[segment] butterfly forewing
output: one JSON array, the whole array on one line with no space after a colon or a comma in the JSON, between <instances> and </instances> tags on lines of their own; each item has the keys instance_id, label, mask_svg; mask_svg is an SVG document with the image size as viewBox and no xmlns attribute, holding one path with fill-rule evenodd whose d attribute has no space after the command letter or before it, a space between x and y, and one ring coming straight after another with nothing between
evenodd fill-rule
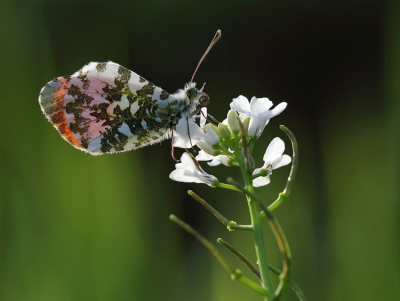
<instances>
[{"instance_id":1,"label":"butterfly forewing","mask_svg":"<svg viewBox=\"0 0 400 301\"><path fill-rule=\"evenodd\" d=\"M103 63L91 62L71 76L59 77L48 83L41 91L39 101L45 115L53 124L64 138L75 147L93 154L114 153L139 148L160 141L168 137L174 124L173 117L179 113L178 101L173 96L131 71L113 62Z\"/></svg>"}]
</instances>

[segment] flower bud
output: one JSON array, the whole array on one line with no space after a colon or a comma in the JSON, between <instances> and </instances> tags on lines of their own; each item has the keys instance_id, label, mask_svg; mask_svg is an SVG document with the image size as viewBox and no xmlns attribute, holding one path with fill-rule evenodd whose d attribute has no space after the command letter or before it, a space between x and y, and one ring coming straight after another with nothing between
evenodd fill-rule
<instances>
[{"instance_id":1,"label":"flower bud","mask_svg":"<svg viewBox=\"0 0 400 301\"><path fill-rule=\"evenodd\" d=\"M230 130L236 135L239 134L240 130L238 120L238 115L235 110L231 110L228 112L227 119Z\"/></svg>"},{"instance_id":2,"label":"flower bud","mask_svg":"<svg viewBox=\"0 0 400 301\"><path fill-rule=\"evenodd\" d=\"M228 127L225 125L221 123L219 123L218 128L218 132L220 137L224 139L229 139L231 137L231 133Z\"/></svg>"},{"instance_id":3,"label":"flower bud","mask_svg":"<svg viewBox=\"0 0 400 301\"><path fill-rule=\"evenodd\" d=\"M244 127L247 134L248 134L249 122L250 122L250 118L249 116L245 118L242 120L242 123Z\"/></svg>"}]
</instances>

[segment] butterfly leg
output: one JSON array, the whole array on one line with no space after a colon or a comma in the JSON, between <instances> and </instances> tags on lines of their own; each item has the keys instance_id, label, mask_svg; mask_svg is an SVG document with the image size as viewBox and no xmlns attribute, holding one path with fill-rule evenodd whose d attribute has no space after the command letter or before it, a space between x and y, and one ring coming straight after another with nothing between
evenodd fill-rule
<instances>
[{"instance_id":1,"label":"butterfly leg","mask_svg":"<svg viewBox=\"0 0 400 301\"><path fill-rule=\"evenodd\" d=\"M190 137L189 124L189 117L185 118L187 119L187 127L188 135L190 142L192 149L193 147L193 145Z\"/></svg>"},{"instance_id":2,"label":"butterfly leg","mask_svg":"<svg viewBox=\"0 0 400 301\"><path fill-rule=\"evenodd\" d=\"M174 133L173 128L171 128L172 136L171 151L171 155L173 159L177 162L181 162L174 157Z\"/></svg>"},{"instance_id":3,"label":"butterfly leg","mask_svg":"<svg viewBox=\"0 0 400 301\"><path fill-rule=\"evenodd\" d=\"M208 116L204 116L206 115L202 112L204 111L200 111L204 118L212 124L217 126L217 125L213 123L213 122L208 119L208 117L212 117L210 118L218 124L221 123L215 119L212 115L208 114Z\"/></svg>"}]
</instances>

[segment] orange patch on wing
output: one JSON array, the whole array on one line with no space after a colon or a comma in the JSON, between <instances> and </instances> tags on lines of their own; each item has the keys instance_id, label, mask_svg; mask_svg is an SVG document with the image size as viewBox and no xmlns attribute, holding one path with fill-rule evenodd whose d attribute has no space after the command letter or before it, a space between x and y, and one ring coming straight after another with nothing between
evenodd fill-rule
<instances>
[{"instance_id":1,"label":"orange patch on wing","mask_svg":"<svg viewBox=\"0 0 400 301\"><path fill-rule=\"evenodd\" d=\"M62 77L61 76L58 80L61 86L54 95L55 100L53 106L52 104L52 109L57 109L59 111L49 116L50 121L51 121L60 133L64 139L68 141L71 144L78 148L84 149L80 142L74 137L72 132L66 121L64 111L64 97L67 91L67 86L70 81ZM63 108L62 110L59 109Z\"/></svg>"},{"instance_id":2,"label":"orange patch on wing","mask_svg":"<svg viewBox=\"0 0 400 301\"><path fill-rule=\"evenodd\" d=\"M62 123L56 126L56 127L65 140L66 140L70 143L76 147L80 148L84 148L83 147L79 141L72 135L72 132L69 127L66 123L66 120L63 114L63 119ZM61 113L63 113L62 111Z\"/></svg>"}]
</instances>

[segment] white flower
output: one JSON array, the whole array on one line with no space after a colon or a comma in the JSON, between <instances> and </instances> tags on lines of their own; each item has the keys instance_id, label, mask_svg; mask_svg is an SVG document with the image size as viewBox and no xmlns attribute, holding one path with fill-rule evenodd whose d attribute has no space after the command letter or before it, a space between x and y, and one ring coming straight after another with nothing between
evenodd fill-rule
<instances>
[{"instance_id":1,"label":"white flower","mask_svg":"<svg viewBox=\"0 0 400 301\"><path fill-rule=\"evenodd\" d=\"M189 120L189 127L186 119L180 119L180 120L176 127L176 131L178 134L174 139L174 146L182 148L189 148L193 145L197 144L200 148L204 150L210 154L216 153L212 146L217 143L219 143L219 136L209 125L205 125L203 129L198 126L195 122ZM190 134L190 139L188 138Z\"/></svg>"},{"instance_id":2,"label":"white flower","mask_svg":"<svg viewBox=\"0 0 400 301\"><path fill-rule=\"evenodd\" d=\"M250 116L250 120L248 132L249 136L255 136L260 137L263 130L269 121L269 119L281 113L286 107L287 103L283 102L278 105L273 109L269 110L273 104L268 98L259 98L253 97L249 103L248 99L241 95L233 100L230 105L231 109L235 110L240 113L240 118L242 121L245 117Z\"/></svg>"},{"instance_id":3,"label":"white flower","mask_svg":"<svg viewBox=\"0 0 400 301\"><path fill-rule=\"evenodd\" d=\"M216 166L222 163L223 165L228 166L228 164L227 163L230 158L230 157L226 155L222 155L214 156L210 155L202 150L200 150L198 155L196 157L197 161L212 161L206 163L210 166Z\"/></svg>"},{"instance_id":4,"label":"white flower","mask_svg":"<svg viewBox=\"0 0 400 301\"><path fill-rule=\"evenodd\" d=\"M211 186L212 182L217 179L217 178L212 175L207 174L193 158L187 153L183 153L180 159L181 163L177 163L175 166L176 169L170 173L169 177L173 180L180 182L199 183L203 183Z\"/></svg>"},{"instance_id":5,"label":"white flower","mask_svg":"<svg viewBox=\"0 0 400 301\"><path fill-rule=\"evenodd\" d=\"M263 186L269 184L270 180L270 175L272 172L272 170L287 165L291 162L291 157L287 155L282 155L284 151L285 147L284 142L279 138L274 138L269 145L264 156L263 161L264 159L264 164L262 168L268 170L268 175L264 177L258 177L253 180L253 186L258 187ZM253 175L259 173L261 168L259 168L254 170Z\"/></svg>"}]
</instances>

